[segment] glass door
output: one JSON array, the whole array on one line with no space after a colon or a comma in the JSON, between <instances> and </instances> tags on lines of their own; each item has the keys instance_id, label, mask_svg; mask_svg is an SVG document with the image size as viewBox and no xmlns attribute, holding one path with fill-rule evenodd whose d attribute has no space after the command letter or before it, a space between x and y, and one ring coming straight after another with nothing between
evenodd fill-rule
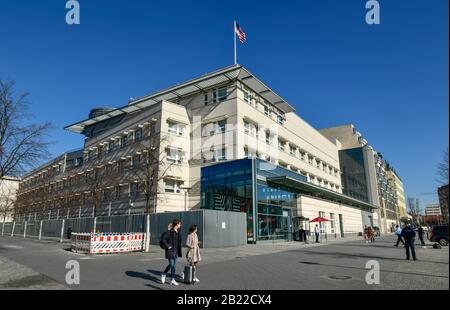
<instances>
[{"instance_id":1,"label":"glass door","mask_svg":"<svg viewBox=\"0 0 450 310\"><path fill-rule=\"evenodd\" d=\"M288 241L292 241L292 219L291 212L293 212L289 209L283 209L282 226L282 230L284 238L284 240Z\"/></svg>"}]
</instances>

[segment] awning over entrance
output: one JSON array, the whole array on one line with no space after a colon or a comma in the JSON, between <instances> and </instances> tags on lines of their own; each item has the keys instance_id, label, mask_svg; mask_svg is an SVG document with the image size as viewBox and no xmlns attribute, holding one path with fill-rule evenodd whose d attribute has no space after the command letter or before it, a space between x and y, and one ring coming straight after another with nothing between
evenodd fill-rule
<instances>
[{"instance_id":1,"label":"awning over entrance","mask_svg":"<svg viewBox=\"0 0 450 310\"><path fill-rule=\"evenodd\" d=\"M288 176L281 176L279 177L271 177L266 179L268 185L272 185L283 187L295 193L324 199L333 202L341 203L342 204L361 208L366 209L378 209L379 207L375 205L353 198L349 196L325 189L315 185L307 182L303 182Z\"/></svg>"}]
</instances>

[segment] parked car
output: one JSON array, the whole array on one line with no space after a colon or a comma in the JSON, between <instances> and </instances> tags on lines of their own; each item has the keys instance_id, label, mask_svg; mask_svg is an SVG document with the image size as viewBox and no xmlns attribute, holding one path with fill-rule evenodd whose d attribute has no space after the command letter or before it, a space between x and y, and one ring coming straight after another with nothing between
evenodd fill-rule
<instances>
[{"instance_id":1,"label":"parked car","mask_svg":"<svg viewBox=\"0 0 450 310\"><path fill-rule=\"evenodd\" d=\"M449 241L449 232L448 225L438 225L433 227L429 236L429 240L433 242L437 242L442 246L447 246Z\"/></svg>"}]
</instances>

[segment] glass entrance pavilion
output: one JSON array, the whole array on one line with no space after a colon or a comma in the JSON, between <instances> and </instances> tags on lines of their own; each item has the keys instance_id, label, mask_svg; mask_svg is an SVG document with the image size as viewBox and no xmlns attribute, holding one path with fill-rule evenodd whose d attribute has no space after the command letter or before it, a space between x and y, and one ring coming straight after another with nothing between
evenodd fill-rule
<instances>
[{"instance_id":1,"label":"glass entrance pavilion","mask_svg":"<svg viewBox=\"0 0 450 310\"><path fill-rule=\"evenodd\" d=\"M317 186L307 182L307 177L260 159L253 158L230 161L211 165L201 168L201 208L227 211L242 212L247 212L247 237L249 243L267 240L293 240L293 219L297 217L297 195L305 195L317 197L326 200L360 208L371 210L376 207L372 205L338 193Z\"/></svg>"},{"instance_id":2,"label":"glass entrance pavilion","mask_svg":"<svg viewBox=\"0 0 450 310\"><path fill-rule=\"evenodd\" d=\"M259 159L242 159L214 165L202 168L201 189L201 198L202 208L218 210L243 212L247 212L247 234L249 242L278 239L291 240L293 230L292 219L296 214L296 205L297 195L280 186L273 187L267 184L267 178L283 176L287 175L300 181L306 182L306 177Z\"/></svg>"}]
</instances>

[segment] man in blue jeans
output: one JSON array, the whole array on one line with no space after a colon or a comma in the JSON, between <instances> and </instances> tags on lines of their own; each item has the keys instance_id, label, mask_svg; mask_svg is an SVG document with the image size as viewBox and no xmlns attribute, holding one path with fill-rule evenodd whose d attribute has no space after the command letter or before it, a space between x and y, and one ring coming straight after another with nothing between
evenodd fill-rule
<instances>
[{"instance_id":1,"label":"man in blue jeans","mask_svg":"<svg viewBox=\"0 0 450 310\"><path fill-rule=\"evenodd\" d=\"M161 241L165 249L165 257L169 260L169 264L161 275L161 283L164 284L168 270L172 271L171 272L171 278L172 280L170 284L175 286L180 285L175 281L176 269L176 263L178 258L182 256L182 243L181 236L179 232L181 227L181 221L177 219L173 221L173 222L169 231L164 234Z\"/></svg>"},{"instance_id":2,"label":"man in blue jeans","mask_svg":"<svg viewBox=\"0 0 450 310\"><path fill-rule=\"evenodd\" d=\"M413 259L413 260L417 260L414 243L416 234L414 230L411 226L411 224L407 224L407 226L402 230L401 235L404 239L406 250L406 259L410 261L410 249Z\"/></svg>"}]
</instances>

